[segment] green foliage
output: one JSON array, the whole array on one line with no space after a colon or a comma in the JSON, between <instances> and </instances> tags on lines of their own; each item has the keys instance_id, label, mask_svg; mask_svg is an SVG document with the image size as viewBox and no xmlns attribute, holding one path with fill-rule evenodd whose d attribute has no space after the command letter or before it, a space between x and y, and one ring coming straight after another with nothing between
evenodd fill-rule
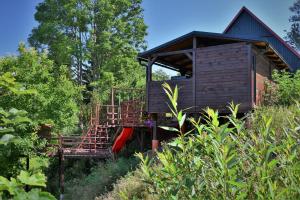
<instances>
[{"instance_id":1,"label":"green foliage","mask_svg":"<svg viewBox=\"0 0 300 200\"><path fill-rule=\"evenodd\" d=\"M135 200L139 199L146 200L154 200L158 199L158 198L148 193L147 188L147 184L143 182L143 175L141 171L140 170L136 170L136 171L128 173L128 174L117 181L114 185L114 190L104 195L97 197L96 200Z\"/></svg>"},{"instance_id":2,"label":"green foliage","mask_svg":"<svg viewBox=\"0 0 300 200\"><path fill-rule=\"evenodd\" d=\"M3 84L0 83L0 87L5 89L6 88L16 87L19 94L13 94L16 92L13 90L6 94L1 94L0 104L3 109L8 110L14 108L27 111L29 117L35 125L42 124L50 124L54 125L55 130L62 131L74 128L78 122L77 116L79 111L77 104L80 99L81 99L80 88L74 85L69 79L68 71L64 65L59 68L54 67L54 63L50 60L48 58L46 53L39 54L34 49L26 49L22 43L19 47L19 56L15 57L5 57L0 59L0 68L1 74L3 73L2 79L6 80ZM26 89L27 94L21 95L19 93ZM23 86L19 86L21 82Z\"/></svg>"},{"instance_id":3,"label":"green foliage","mask_svg":"<svg viewBox=\"0 0 300 200\"><path fill-rule=\"evenodd\" d=\"M99 94L102 101L108 97L105 95L112 86L124 86L131 87L144 85L143 70L136 61L137 51L145 47L144 37L146 34L146 26L144 22L141 4L142 0L77 0L61 1L45 0L36 7L35 19L39 22L38 27L34 28L29 38L30 44L40 50L47 49L51 57L58 65L67 65L72 73L74 79L80 84L87 84L90 91L96 89Z\"/></svg>"},{"instance_id":4,"label":"green foliage","mask_svg":"<svg viewBox=\"0 0 300 200\"><path fill-rule=\"evenodd\" d=\"M266 105L274 105L274 104L287 106L295 103L295 101L299 101L300 99L300 71L297 71L294 73L289 72L285 71L274 71L272 77L274 83L272 83L266 82L266 91L264 96L264 100Z\"/></svg>"},{"instance_id":5,"label":"green foliage","mask_svg":"<svg viewBox=\"0 0 300 200\"><path fill-rule=\"evenodd\" d=\"M13 108L4 109L3 106L8 107L8 105L1 104L0 109L0 163L2 163L0 166L0 175L8 177L18 174L24 165L23 165L21 157L27 156L34 157L39 150L46 144L42 141L40 141L35 133L34 127L32 124L32 120L28 117L28 113L26 111ZM27 90L19 83L15 79L10 73L6 73L0 76L0 82L1 100L5 98L11 99L16 98L23 98L31 95L37 93L33 90Z\"/></svg>"},{"instance_id":6,"label":"green foliage","mask_svg":"<svg viewBox=\"0 0 300 200\"><path fill-rule=\"evenodd\" d=\"M155 81L159 81L168 80L170 79L170 77L166 72L161 69L154 71L152 75L152 79Z\"/></svg>"},{"instance_id":7,"label":"green foliage","mask_svg":"<svg viewBox=\"0 0 300 200\"><path fill-rule=\"evenodd\" d=\"M90 174L84 177L71 180L66 182L65 187L65 199L79 199L83 200L88 199L92 199L108 191L112 190L113 184L118 179L129 171L134 169L138 162L136 158L132 158L128 159L124 158L121 158L115 161L102 162L97 166L92 169Z\"/></svg>"},{"instance_id":8,"label":"green foliage","mask_svg":"<svg viewBox=\"0 0 300 200\"><path fill-rule=\"evenodd\" d=\"M273 123L273 117L267 114L261 113L261 115L252 117L252 123L257 124L250 129L245 128L245 120L237 118L238 106L231 104L229 108L231 111L231 115L227 116L225 123L221 123L219 114L214 110L207 108L203 119L206 123L200 123L200 119L189 118L188 120L194 127L193 131L188 133L183 133L180 129L175 131L179 132L180 136L164 146L162 152L157 152L156 160L150 159L140 154L138 155L142 161L141 167L146 185L150 194L156 195L161 199L298 199L300 196L299 186L300 182L300 173L299 169L300 163L299 133L300 121L300 108L298 105L295 111L283 123L287 125L278 131L274 129L277 125ZM172 90L168 85L164 84L164 88L171 102L171 111L177 119L180 127L185 116L182 112L177 110L177 105L178 89Z\"/></svg>"},{"instance_id":9,"label":"green foliage","mask_svg":"<svg viewBox=\"0 0 300 200\"><path fill-rule=\"evenodd\" d=\"M27 192L24 189L25 185L32 187L45 187L46 185L46 178L43 174L39 173L31 174L26 171L21 171L17 178L12 178L9 180L1 176L0 177L0 199L10 199L12 198L18 200L53 200L56 198L50 194L51 193L40 191L42 190L38 188L34 188Z\"/></svg>"}]
</instances>

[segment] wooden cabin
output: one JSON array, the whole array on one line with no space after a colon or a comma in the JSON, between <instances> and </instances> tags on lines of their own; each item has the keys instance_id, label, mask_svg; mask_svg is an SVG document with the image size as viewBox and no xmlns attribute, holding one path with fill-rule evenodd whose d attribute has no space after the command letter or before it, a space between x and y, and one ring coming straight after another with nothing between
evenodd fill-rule
<instances>
[{"instance_id":1,"label":"wooden cabin","mask_svg":"<svg viewBox=\"0 0 300 200\"><path fill-rule=\"evenodd\" d=\"M168 113L169 109L167 105L168 100L162 88L162 83L166 82L173 86L177 85L179 88L179 94L178 105L180 109L191 108L186 112L193 113L198 113L208 106L223 113L228 113L227 107L229 102L233 102L240 105L239 111L242 113L247 112L262 101L262 96L264 88L264 83L266 79L271 79L272 69L280 69L295 70L300 64L300 58L299 54L286 44L283 40L264 24L252 13L244 7L233 20L223 33L215 33L194 31L154 48L139 54L139 60L146 62L147 80L147 110L149 114ZM152 65L157 65L177 72L177 76L173 76L170 80L162 81L158 81L152 80ZM248 23L252 26L245 31L242 27ZM260 37L259 32L264 35ZM254 26L255 22L257 23L255 29ZM242 33L239 35L239 29ZM270 36L266 36L267 32Z\"/></svg>"}]
</instances>

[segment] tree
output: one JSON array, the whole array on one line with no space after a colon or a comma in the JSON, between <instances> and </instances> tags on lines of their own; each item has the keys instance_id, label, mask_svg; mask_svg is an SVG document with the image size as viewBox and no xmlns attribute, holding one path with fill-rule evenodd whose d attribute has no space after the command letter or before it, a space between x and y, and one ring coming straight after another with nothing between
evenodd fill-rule
<instances>
[{"instance_id":1,"label":"tree","mask_svg":"<svg viewBox=\"0 0 300 200\"><path fill-rule=\"evenodd\" d=\"M168 80L170 79L170 75L166 73L166 72L161 69L154 71L153 76L153 80L158 81Z\"/></svg>"},{"instance_id":2,"label":"tree","mask_svg":"<svg viewBox=\"0 0 300 200\"><path fill-rule=\"evenodd\" d=\"M7 104L4 110L4 104L0 104L0 163L2 163L0 166L0 176L4 176L9 177L17 175L24 165L23 166L20 158L26 156L34 156L45 144L39 140L37 136L34 132L34 127L31 120L28 116L27 112L23 110L18 110L12 107L8 108ZM0 76L0 94L1 100L8 97L11 99L19 97L23 97L30 96L37 92L33 90L28 90L24 89L23 85L17 82L11 74L7 72ZM1 182L0 184L0 194L1 192Z\"/></svg>"},{"instance_id":3,"label":"tree","mask_svg":"<svg viewBox=\"0 0 300 200\"><path fill-rule=\"evenodd\" d=\"M291 21L291 26L289 31L287 31L287 35L286 37L289 43L295 48L299 50L300 50L300 0L298 0L290 7L290 11L294 14L289 18L290 23Z\"/></svg>"},{"instance_id":4,"label":"tree","mask_svg":"<svg viewBox=\"0 0 300 200\"><path fill-rule=\"evenodd\" d=\"M141 5L141 0L65 0L61 1L55 0L45 0L36 7L37 11L34 18L39 22L38 27L34 28L29 38L30 44L40 50L48 49L50 58L59 66L63 64L68 66L72 73L72 77L80 84L87 84L89 90L97 89L99 93L105 94L112 85L121 85L132 86L143 85L142 78L144 73L136 60L137 52L145 47L144 37L146 34L146 26L144 23Z\"/></svg>"},{"instance_id":5,"label":"tree","mask_svg":"<svg viewBox=\"0 0 300 200\"><path fill-rule=\"evenodd\" d=\"M5 110L13 108L20 110L25 110L35 127L40 124L50 124L54 127L54 131L64 132L76 127L78 123L78 116L79 111L78 107L78 103L81 99L80 88L68 79L68 69L64 66L54 67L54 63L50 60L48 58L46 53L39 53L32 49L26 49L22 43L19 48L19 56L9 56L0 59L0 75L5 72L13 75L13 77L17 83L22 83L24 89L36 91L30 95L1 95L0 102L1 107Z\"/></svg>"}]
</instances>

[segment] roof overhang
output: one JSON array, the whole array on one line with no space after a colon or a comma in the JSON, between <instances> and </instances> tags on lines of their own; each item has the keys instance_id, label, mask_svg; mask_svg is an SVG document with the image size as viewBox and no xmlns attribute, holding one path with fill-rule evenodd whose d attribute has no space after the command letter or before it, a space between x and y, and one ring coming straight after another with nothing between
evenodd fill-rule
<instances>
[{"instance_id":1,"label":"roof overhang","mask_svg":"<svg viewBox=\"0 0 300 200\"><path fill-rule=\"evenodd\" d=\"M192 68L192 62L191 55L193 47L193 38L197 38L197 47L213 46L218 45L238 42L242 42L251 43L264 52L265 55L276 64L279 68L286 68L289 66L286 62L278 52L270 45L267 42L253 39L238 37L234 37L227 34L214 33L206 32L194 31L189 33L170 41L151 49L144 52L138 54L138 59L141 61L148 61L156 58L154 63L163 67L178 71L182 68L188 69Z\"/></svg>"}]
</instances>

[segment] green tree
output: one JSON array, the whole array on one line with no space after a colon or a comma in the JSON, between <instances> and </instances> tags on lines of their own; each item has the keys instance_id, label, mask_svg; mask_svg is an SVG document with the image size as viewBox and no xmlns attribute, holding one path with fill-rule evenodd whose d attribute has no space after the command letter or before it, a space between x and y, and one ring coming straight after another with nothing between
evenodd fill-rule
<instances>
[{"instance_id":1,"label":"green tree","mask_svg":"<svg viewBox=\"0 0 300 200\"><path fill-rule=\"evenodd\" d=\"M141 5L141 0L70 0L66 1L50 0L45 0L36 7L35 19L39 22L38 27L34 28L29 38L30 44L40 50L47 49L50 57L59 66L63 64L68 66L75 80L80 84L85 84L89 85L89 90L97 89L102 94L106 94L109 88L113 85L117 85L136 86L143 85L143 70L138 64L136 60L137 52L145 47L144 37L146 34L146 27L144 23Z\"/></svg>"},{"instance_id":2,"label":"green tree","mask_svg":"<svg viewBox=\"0 0 300 200\"><path fill-rule=\"evenodd\" d=\"M153 75L152 76L153 80L158 81L169 80L170 78L169 74L168 74L164 71L161 69L154 71Z\"/></svg>"},{"instance_id":3,"label":"green tree","mask_svg":"<svg viewBox=\"0 0 300 200\"><path fill-rule=\"evenodd\" d=\"M286 38L290 44L294 47L298 49L300 49L300 0L298 0L290 7L290 11L293 13L292 15L289 19L291 26L289 31L287 31L287 35Z\"/></svg>"},{"instance_id":4,"label":"green tree","mask_svg":"<svg viewBox=\"0 0 300 200\"><path fill-rule=\"evenodd\" d=\"M28 118L26 111L22 110L18 110L14 108L10 108L4 109L2 104L0 104L0 163L2 163L0 166L0 176L10 177L18 174L20 170L24 167L21 157L28 156L34 157L40 148L41 149L44 145L44 143L40 141L35 133L34 128L32 124L32 120ZM11 100L14 97L23 97L30 96L36 93L34 90L25 90L23 86L15 80L15 79L10 73L6 73L0 76L0 99L10 97Z\"/></svg>"},{"instance_id":5,"label":"green tree","mask_svg":"<svg viewBox=\"0 0 300 200\"><path fill-rule=\"evenodd\" d=\"M64 131L72 129L76 127L78 122L78 117L77 117L79 110L77 105L81 98L81 89L68 79L69 74L66 66L54 67L53 61L49 60L46 53L39 53L32 49L26 49L22 43L19 48L19 56L13 56L5 57L0 59L0 74L6 72L14 75L14 79L18 82L23 84L22 89L32 90L36 91L30 95L1 95L0 104L4 110L8 110L11 108L28 111L28 116L32 121L35 126L41 124L51 124L56 131Z\"/></svg>"}]
</instances>

